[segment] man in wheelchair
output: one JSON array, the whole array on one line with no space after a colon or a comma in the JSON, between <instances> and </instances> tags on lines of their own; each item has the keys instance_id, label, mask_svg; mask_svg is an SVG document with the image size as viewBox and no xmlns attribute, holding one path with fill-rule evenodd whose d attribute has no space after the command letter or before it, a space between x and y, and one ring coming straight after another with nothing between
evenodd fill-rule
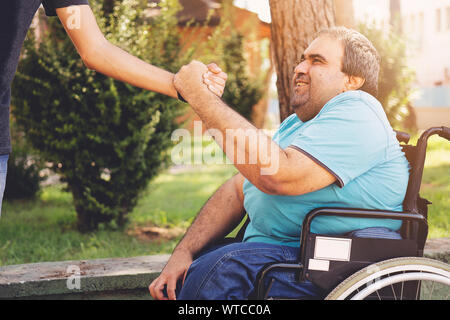
<instances>
[{"instance_id":1,"label":"man in wheelchair","mask_svg":"<svg viewBox=\"0 0 450 320\"><path fill-rule=\"evenodd\" d=\"M296 264L301 258L302 226L306 215L317 208L357 208L401 212L409 177L409 164L381 105L376 99L380 59L376 50L366 37L355 31L340 27L322 31L304 52L293 73L291 104L295 112L282 123L272 139L267 136L226 105L223 101L210 93L202 83L202 74L207 70L204 65L195 61L181 69L175 78L175 87L191 105L209 129L219 130L225 138L216 140L240 172L222 185L205 204L184 237L177 246L159 277L152 282L148 290L155 299L250 299L256 297L256 285L264 267L276 263ZM368 238L401 239L399 231L403 221L396 219L378 219L357 217L320 216L310 223L311 234ZM271 284L266 296L299 299L323 299L324 290L306 279L299 282L298 271L273 269L270 273ZM325 238L321 239L321 252L331 260L348 259L348 243ZM225 245L216 244L240 223L246 212L249 219L242 241ZM257 143L241 143L227 135L227 130L240 130L255 132ZM313 259L309 260L311 270L319 271L329 268L324 259ZM248 156L258 154L256 163L244 163L235 160L239 151ZM275 166L278 170L266 171ZM372 247L362 248L363 253Z\"/></svg>"}]
</instances>

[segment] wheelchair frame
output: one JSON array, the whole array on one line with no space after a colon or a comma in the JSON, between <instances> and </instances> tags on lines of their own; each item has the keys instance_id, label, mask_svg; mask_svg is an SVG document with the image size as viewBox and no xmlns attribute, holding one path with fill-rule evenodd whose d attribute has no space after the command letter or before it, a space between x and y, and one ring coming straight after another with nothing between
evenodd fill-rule
<instances>
[{"instance_id":1,"label":"wheelchair frame","mask_svg":"<svg viewBox=\"0 0 450 320\"><path fill-rule=\"evenodd\" d=\"M419 194L426 154L427 142L428 138L436 134L450 141L450 127L437 127L426 130L420 137L416 146L407 145L410 139L408 134L401 132L397 132L397 139L405 144L401 146L411 166L410 174L407 191L403 204L404 212L395 212L389 211L346 208L317 208L306 215L302 225L300 255L300 261L296 264L273 263L267 266L259 273L256 283L256 299L267 299L274 279L265 287L265 280L270 272L276 270L292 271L296 272L296 280L301 281L309 280L313 282L322 276L320 271L314 273L308 270L308 264L312 258L313 245L311 243L318 235L310 234L310 227L314 219L320 216L332 216L402 220L402 240L370 239L379 243L383 243L388 252L386 256L379 255L355 265L349 267L345 278L374 263L388 260L397 257L403 257L407 256L422 257L424 248L428 233L427 216L427 206L432 203L421 198ZM241 241L249 221L247 216L247 220L234 240ZM327 279L324 286L329 292L339 284L332 283ZM351 259L346 262L338 262L341 264L335 269L345 269L346 263L350 265ZM360 241L366 238L352 238L352 241ZM394 245L393 251L388 249ZM403 242L404 245L396 246ZM339 237L330 236L335 239ZM348 239L350 237L340 237Z\"/></svg>"}]
</instances>

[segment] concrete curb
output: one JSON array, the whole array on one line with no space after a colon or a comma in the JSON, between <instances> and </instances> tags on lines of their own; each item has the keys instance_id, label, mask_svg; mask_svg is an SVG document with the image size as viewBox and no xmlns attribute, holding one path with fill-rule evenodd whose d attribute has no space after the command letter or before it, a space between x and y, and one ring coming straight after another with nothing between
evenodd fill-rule
<instances>
[{"instance_id":1,"label":"concrete curb","mask_svg":"<svg viewBox=\"0 0 450 320\"><path fill-rule=\"evenodd\" d=\"M0 267L0 298L12 298L83 294L93 294L111 291L145 289L160 273L170 256L171 255L156 255L142 257L107 259L89 260L37 263Z\"/></svg>"},{"instance_id":2,"label":"concrete curb","mask_svg":"<svg viewBox=\"0 0 450 320\"><path fill-rule=\"evenodd\" d=\"M96 299L100 298L107 299L133 299L138 298L149 299L148 285L159 275L171 255L153 255L140 257L52 262L35 263L0 267L0 299L84 299ZM425 247L425 256L441 260L447 260L450 255L450 238L443 238L439 239L429 239Z\"/></svg>"}]
</instances>

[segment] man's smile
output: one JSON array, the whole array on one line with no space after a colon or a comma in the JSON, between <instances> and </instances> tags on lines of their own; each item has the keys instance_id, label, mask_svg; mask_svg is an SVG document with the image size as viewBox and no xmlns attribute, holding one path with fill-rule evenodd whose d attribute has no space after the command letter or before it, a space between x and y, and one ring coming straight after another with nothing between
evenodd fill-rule
<instances>
[{"instance_id":1,"label":"man's smile","mask_svg":"<svg viewBox=\"0 0 450 320\"><path fill-rule=\"evenodd\" d=\"M304 75L300 75L295 79L294 83L294 87L295 89L299 88L303 88L307 87L310 83L309 79L306 78L308 77Z\"/></svg>"},{"instance_id":2,"label":"man's smile","mask_svg":"<svg viewBox=\"0 0 450 320\"><path fill-rule=\"evenodd\" d=\"M296 86L298 87L300 86L304 86L309 84L310 83L306 81L301 79L297 79L296 82Z\"/></svg>"}]
</instances>

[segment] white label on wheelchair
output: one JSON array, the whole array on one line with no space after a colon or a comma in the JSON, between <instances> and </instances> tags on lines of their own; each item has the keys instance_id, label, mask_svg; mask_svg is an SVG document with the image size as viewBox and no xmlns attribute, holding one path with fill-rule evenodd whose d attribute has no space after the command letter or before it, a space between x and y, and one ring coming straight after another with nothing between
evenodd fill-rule
<instances>
[{"instance_id":1,"label":"white label on wheelchair","mask_svg":"<svg viewBox=\"0 0 450 320\"><path fill-rule=\"evenodd\" d=\"M314 259L324 260L343 261L350 261L351 246L352 240L350 239L336 238L320 237L316 237L314 253Z\"/></svg>"},{"instance_id":2,"label":"white label on wheelchair","mask_svg":"<svg viewBox=\"0 0 450 320\"><path fill-rule=\"evenodd\" d=\"M322 271L329 271L330 261L324 260L309 259L308 268L309 270Z\"/></svg>"}]
</instances>

